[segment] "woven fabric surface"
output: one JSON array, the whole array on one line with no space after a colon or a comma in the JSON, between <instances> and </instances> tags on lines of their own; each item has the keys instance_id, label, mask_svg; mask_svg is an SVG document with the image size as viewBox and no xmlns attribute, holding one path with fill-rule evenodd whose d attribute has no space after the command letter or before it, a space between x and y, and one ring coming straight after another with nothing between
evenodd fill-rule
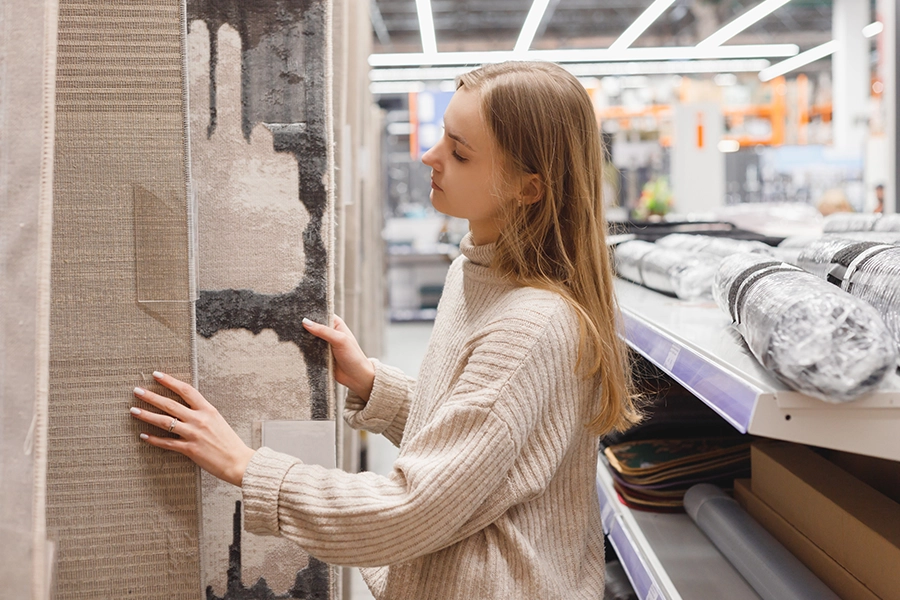
<instances>
[{"instance_id":1,"label":"woven fabric surface","mask_svg":"<svg viewBox=\"0 0 900 600\"><path fill-rule=\"evenodd\" d=\"M130 394L136 384L162 392L152 381L151 372L159 369L185 380L192 381L192 295L184 68L184 9L178 0L61 0L59 8L56 144L54 192L47 503L48 529L58 542L55 599L96 599L100 598L193 599L200 595L196 469L186 458L140 443L138 433L149 428L129 417L128 406L139 403Z\"/></svg>"},{"instance_id":2,"label":"woven fabric surface","mask_svg":"<svg viewBox=\"0 0 900 600\"><path fill-rule=\"evenodd\" d=\"M43 483L45 450L49 308L50 222L52 206L52 180L56 10L54 1L14 0L0 4L0 184L0 356L0 510L0 579L3 598L46 598L45 531L43 517Z\"/></svg>"},{"instance_id":3,"label":"woven fabric surface","mask_svg":"<svg viewBox=\"0 0 900 600\"><path fill-rule=\"evenodd\" d=\"M324 323L331 313L334 262L331 111L328 96L331 84L329 3L294 0L219 1L191 0L187 4L192 174L198 205L198 256L197 351L199 388L247 443L253 445L255 425L270 420L296 421L335 418L328 347L305 332L300 322L303 316ZM201 572L207 598L266 598L291 593L294 598L323 599L334 593L334 579L328 566L313 560L292 541L238 534L240 489L202 474Z\"/></svg>"}]
</instances>

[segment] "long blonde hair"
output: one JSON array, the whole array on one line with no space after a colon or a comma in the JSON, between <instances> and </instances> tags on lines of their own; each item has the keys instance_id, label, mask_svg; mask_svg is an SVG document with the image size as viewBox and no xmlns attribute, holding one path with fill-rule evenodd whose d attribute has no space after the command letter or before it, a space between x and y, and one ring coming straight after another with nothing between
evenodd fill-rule
<instances>
[{"instance_id":1,"label":"long blonde hair","mask_svg":"<svg viewBox=\"0 0 900 600\"><path fill-rule=\"evenodd\" d=\"M457 87L479 92L484 119L508 163L505 167L512 173L537 174L543 192L538 202L522 205L510 201L506 206L505 223L497 243L493 266L522 285L551 290L563 296L576 311L580 324L579 368L585 376L601 378L600 409L587 425L600 436L615 430L624 430L641 419L632 383L627 350L617 334L621 325L614 290L610 256L606 246L601 183L603 162L600 138L591 100L578 80L558 65L538 62L511 62L485 66L458 77Z\"/></svg>"}]
</instances>

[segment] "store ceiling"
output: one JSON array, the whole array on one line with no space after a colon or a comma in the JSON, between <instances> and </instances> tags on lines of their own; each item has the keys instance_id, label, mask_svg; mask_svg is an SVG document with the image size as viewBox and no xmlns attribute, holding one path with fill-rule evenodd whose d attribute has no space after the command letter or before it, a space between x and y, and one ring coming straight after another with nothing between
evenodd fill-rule
<instances>
[{"instance_id":1,"label":"store ceiling","mask_svg":"<svg viewBox=\"0 0 900 600\"><path fill-rule=\"evenodd\" d=\"M515 44L533 0L432 0L431 4L438 51L511 50ZM551 0L531 49L580 48L606 48L651 4L653 0ZM633 46L683 46L694 45L755 5L761 0L677 0L634 42ZM831 40L832 0L793 0L730 40L729 44L794 43L806 49ZM375 34L375 52L423 52L415 0L371 0Z\"/></svg>"}]
</instances>

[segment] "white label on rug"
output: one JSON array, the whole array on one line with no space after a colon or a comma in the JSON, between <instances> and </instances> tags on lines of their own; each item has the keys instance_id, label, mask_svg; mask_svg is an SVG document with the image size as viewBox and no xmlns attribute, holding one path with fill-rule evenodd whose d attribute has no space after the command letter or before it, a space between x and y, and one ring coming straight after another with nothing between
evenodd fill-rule
<instances>
[{"instance_id":1,"label":"white label on rug","mask_svg":"<svg viewBox=\"0 0 900 600\"><path fill-rule=\"evenodd\" d=\"M261 444L272 449L298 458L307 464L316 464L328 468L336 468L335 422L330 420L308 421L264 421L261 425Z\"/></svg>"}]
</instances>

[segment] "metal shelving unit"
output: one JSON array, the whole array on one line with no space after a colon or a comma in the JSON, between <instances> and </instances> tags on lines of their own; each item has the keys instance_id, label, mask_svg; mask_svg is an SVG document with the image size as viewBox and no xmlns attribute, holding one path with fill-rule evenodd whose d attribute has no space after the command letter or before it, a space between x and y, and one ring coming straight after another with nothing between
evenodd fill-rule
<instances>
[{"instance_id":1,"label":"metal shelving unit","mask_svg":"<svg viewBox=\"0 0 900 600\"><path fill-rule=\"evenodd\" d=\"M900 376L892 373L881 389L849 404L831 404L794 391L762 369L728 319L713 302L685 302L619 279L615 285L624 324L623 336L627 343L694 394L740 432L900 461ZM604 528L640 600L715 598L755 599L759 597L686 514L661 514L630 510L618 500L606 461L601 457L596 480Z\"/></svg>"},{"instance_id":2,"label":"metal shelving unit","mask_svg":"<svg viewBox=\"0 0 900 600\"><path fill-rule=\"evenodd\" d=\"M724 313L712 302L684 302L622 280L616 280L616 290L624 322L624 337L629 345L663 370L708 405L739 431L760 436L900 461L900 377L893 373L879 390L850 403L833 404L793 391L764 370L750 353Z\"/></svg>"}]
</instances>

